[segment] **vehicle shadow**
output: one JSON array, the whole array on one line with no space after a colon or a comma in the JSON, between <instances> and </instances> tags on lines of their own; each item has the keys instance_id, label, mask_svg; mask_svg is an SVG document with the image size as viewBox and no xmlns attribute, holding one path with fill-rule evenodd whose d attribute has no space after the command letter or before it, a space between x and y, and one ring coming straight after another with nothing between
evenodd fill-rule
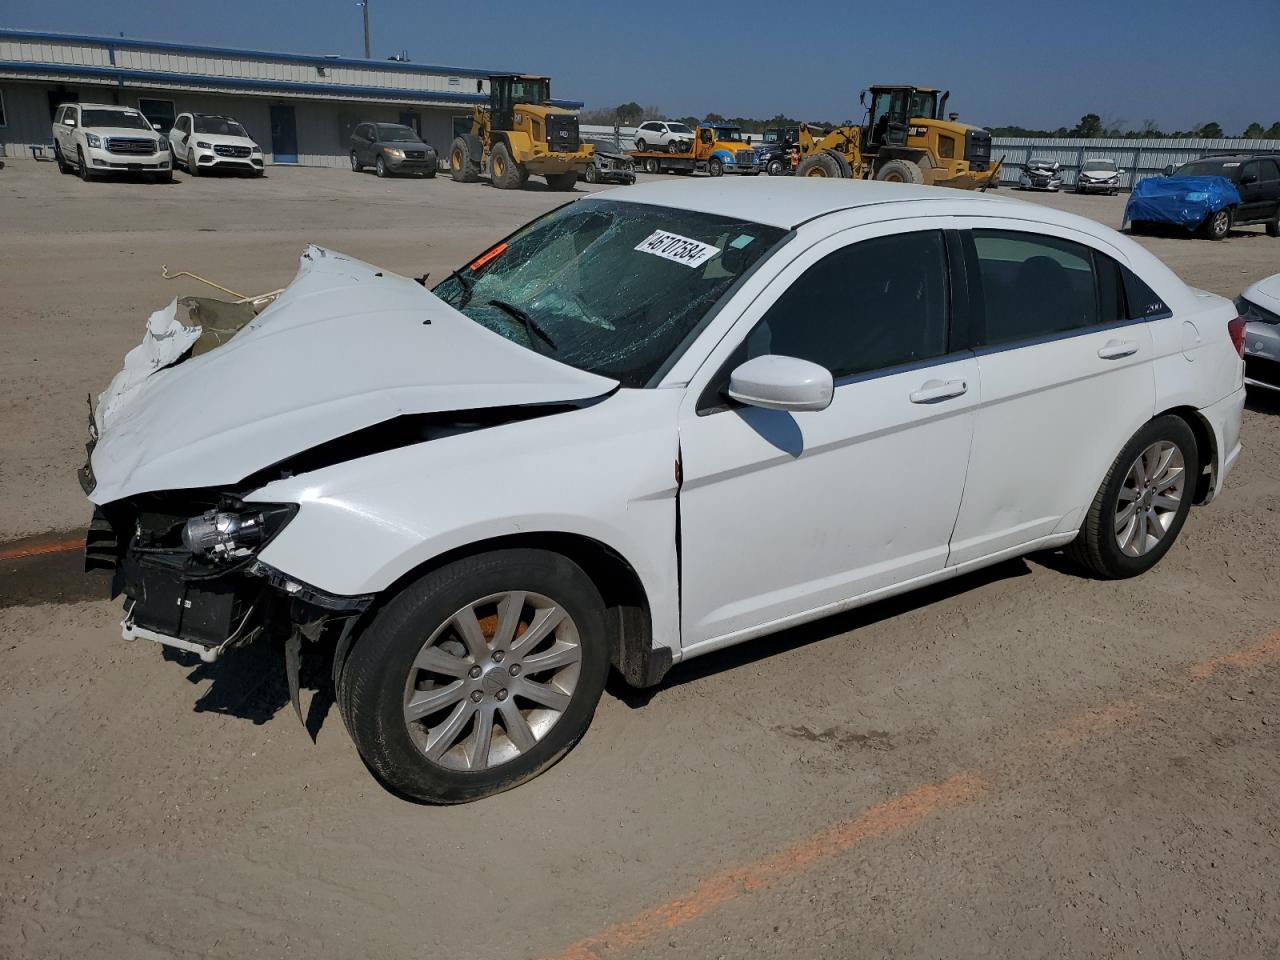
<instances>
[{"instance_id":1,"label":"vehicle shadow","mask_svg":"<svg viewBox=\"0 0 1280 960\"><path fill-rule=\"evenodd\" d=\"M1031 574L1025 558L1015 558L950 580L782 631L776 634L732 646L674 666L661 684L648 689L636 689L627 685L616 671L611 672L606 688L607 693L633 709L642 709L659 692L758 662L783 653L897 617L988 584Z\"/></svg>"}]
</instances>

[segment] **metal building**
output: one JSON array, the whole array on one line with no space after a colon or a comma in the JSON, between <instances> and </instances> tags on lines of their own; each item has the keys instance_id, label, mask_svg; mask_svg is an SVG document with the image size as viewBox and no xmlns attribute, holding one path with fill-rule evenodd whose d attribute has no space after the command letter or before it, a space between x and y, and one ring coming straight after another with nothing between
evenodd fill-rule
<instances>
[{"instance_id":1,"label":"metal building","mask_svg":"<svg viewBox=\"0 0 1280 960\"><path fill-rule=\"evenodd\" d=\"M357 123L367 120L407 123L444 155L452 140L457 122L469 113L472 104L487 100L489 74L521 72L223 48L141 40L0 29L0 154L13 158L32 156L31 145L50 145L52 115L60 103L71 101L111 103L135 107L167 133L178 113L190 111L234 116L261 145L269 163L338 166L347 164L349 134ZM557 104L578 110L582 103L562 100Z\"/></svg>"}]
</instances>

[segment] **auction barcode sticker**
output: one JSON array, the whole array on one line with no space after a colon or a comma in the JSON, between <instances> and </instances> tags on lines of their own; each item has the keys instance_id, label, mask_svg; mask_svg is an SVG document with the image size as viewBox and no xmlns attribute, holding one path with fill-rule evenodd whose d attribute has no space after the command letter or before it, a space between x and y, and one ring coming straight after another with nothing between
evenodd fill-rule
<instances>
[{"instance_id":1,"label":"auction barcode sticker","mask_svg":"<svg viewBox=\"0 0 1280 960\"><path fill-rule=\"evenodd\" d=\"M657 230L633 249L637 251L649 253L691 267L696 267L702 264L720 252L720 248L689 238L661 230Z\"/></svg>"}]
</instances>

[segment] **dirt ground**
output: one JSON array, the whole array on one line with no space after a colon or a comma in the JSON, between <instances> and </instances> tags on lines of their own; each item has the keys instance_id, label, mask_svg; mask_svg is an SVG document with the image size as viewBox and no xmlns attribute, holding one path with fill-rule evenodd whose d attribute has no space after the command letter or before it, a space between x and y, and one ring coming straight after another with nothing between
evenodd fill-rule
<instances>
[{"instance_id":1,"label":"dirt ground","mask_svg":"<svg viewBox=\"0 0 1280 960\"><path fill-rule=\"evenodd\" d=\"M1280 947L1280 399L1257 396L1245 412L1245 453L1221 499L1193 513L1176 547L1150 575L1118 584L1083 580L1053 556L1023 560L676 667L662 687L640 695L612 682L587 738L552 771L520 789L465 808L424 808L390 796L369 778L341 726L321 669L308 679L310 737L291 714L279 658L253 648L208 667L119 641L119 609L67 551L0 560L0 956L142 958L494 956L586 960L620 957L1277 957ZM84 184L44 164L12 163L0 176L0 557L21 537L52 543L83 527L89 513L73 475L83 456L86 394L100 392L141 333L148 312L198 286L159 278L160 266L193 270L249 294L285 284L305 243L318 242L405 274L442 273L563 197L543 191L508 193L446 181L388 181L331 170L272 170L268 179ZM1280 268L1280 243L1249 227L1223 241L1141 238L1190 283L1228 296ZM1124 197L1030 197L1119 225Z\"/></svg>"}]
</instances>

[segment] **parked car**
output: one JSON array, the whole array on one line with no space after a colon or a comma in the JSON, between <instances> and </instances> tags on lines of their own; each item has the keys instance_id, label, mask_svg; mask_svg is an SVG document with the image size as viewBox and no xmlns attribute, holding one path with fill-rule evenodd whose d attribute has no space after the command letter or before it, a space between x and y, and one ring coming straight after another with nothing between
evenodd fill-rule
<instances>
[{"instance_id":1,"label":"parked car","mask_svg":"<svg viewBox=\"0 0 1280 960\"><path fill-rule=\"evenodd\" d=\"M636 182L635 164L629 156L614 149L612 141L594 142L595 147L592 164L586 168L584 179L589 183L611 183L628 185Z\"/></svg>"},{"instance_id":2,"label":"parked car","mask_svg":"<svg viewBox=\"0 0 1280 960\"><path fill-rule=\"evenodd\" d=\"M95 508L86 555L91 565L114 565L127 610L123 633L216 658L251 640L282 644L291 677L319 639L332 639L338 706L369 770L404 795L436 802L465 802L515 786L552 766L586 731L612 663L631 685L653 685L676 662L1030 552L1060 548L1099 578L1131 577L1148 571L1172 547L1192 507L1217 495L1240 453L1244 323L1229 300L1190 289L1141 245L1096 222L1038 205L896 183L777 179L767 190L738 180L662 181L586 196L543 215L465 263L433 288L334 252L311 246L292 285L222 345L200 352L158 312L148 320L149 340L99 400L83 484Z\"/></svg>"},{"instance_id":3,"label":"parked car","mask_svg":"<svg viewBox=\"0 0 1280 960\"><path fill-rule=\"evenodd\" d=\"M64 174L75 172L84 180L106 175L139 172L149 174L154 181L167 182L172 180L170 158L158 125L153 125L136 109L114 105L86 103L66 103L58 107L52 125L52 136L57 169Z\"/></svg>"},{"instance_id":4,"label":"parked car","mask_svg":"<svg viewBox=\"0 0 1280 960\"><path fill-rule=\"evenodd\" d=\"M352 171L360 172L367 167L372 167L379 178L402 173L434 178L438 169L438 157L434 148L423 141L413 128L399 124L376 122L367 122L356 125L350 141L350 162Z\"/></svg>"},{"instance_id":5,"label":"parked car","mask_svg":"<svg viewBox=\"0 0 1280 960\"><path fill-rule=\"evenodd\" d=\"M1224 239L1232 227L1250 224L1264 224L1268 236L1280 237L1280 158L1267 156L1231 155L1203 158L1166 171L1166 176L1146 178L1137 184L1126 208L1125 217L1138 232L1154 223L1173 224L1216 240Z\"/></svg>"},{"instance_id":6,"label":"parked car","mask_svg":"<svg viewBox=\"0 0 1280 960\"><path fill-rule=\"evenodd\" d=\"M1113 159L1097 158L1085 160L1078 171L1075 193L1104 193L1110 195L1119 194L1120 176L1123 172Z\"/></svg>"},{"instance_id":7,"label":"parked car","mask_svg":"<svg viewBox=\"0 0 1280 960\"><path fill-rule=\"evenodd\" d=\"M262 150L239 122L229 116L195 113L182 113L177 117L168 137L170 153L175 167L180 163L192 177L217 170L229 170L263 176L265 167Z\"/></svg>"},{"instance_id":8,"label":"parked car","mask_svg":"<svg viewBox=\"0 0 1280 960\"><path fill-rule=\"evenodd\" d=\"M1057 160L1045 159L1031 159L1026 164L1019 179L1019 189L1028 190L1036 190L1057 191L1061 188L1063 181L1060 164Z\"/></svg>"},{"instance_id":9,"label":"parked car","mask_svg":"<svg viewBox=\"0 0 1280 960\"><path fill-rule=\"evenodd\" d=\"M634 138L637 151L654 150L666 150L673 153L687 152L692 144L694 137L694 130L684 123L673 121L649 121L638 125Z\"/></svg>"},{"instance_id":10,"label":"parked car","mask_svg":"<svg viewBox=\"0 0 1280 960\"><path fill-rule=\"evenodd\" d=\"M799 127L794 126L773 128L764 132L761 145L756 148L756 163L771 176L787 175L793 172L794 165L793 161L798 161L796 146L799 140Z\"/></svg>"},{"instance_id":11,"label":"parked car","mask_svg":"<svg viewBox=\"0 0 1280 960\"><path fill-rule=\"evenodd\" d=\"M1245 377L1248 385L1280 391L1280 273L1250 285L1236 301L1237 309L1247 324L1244 341Z\"/></svg>"}]
</instances>

